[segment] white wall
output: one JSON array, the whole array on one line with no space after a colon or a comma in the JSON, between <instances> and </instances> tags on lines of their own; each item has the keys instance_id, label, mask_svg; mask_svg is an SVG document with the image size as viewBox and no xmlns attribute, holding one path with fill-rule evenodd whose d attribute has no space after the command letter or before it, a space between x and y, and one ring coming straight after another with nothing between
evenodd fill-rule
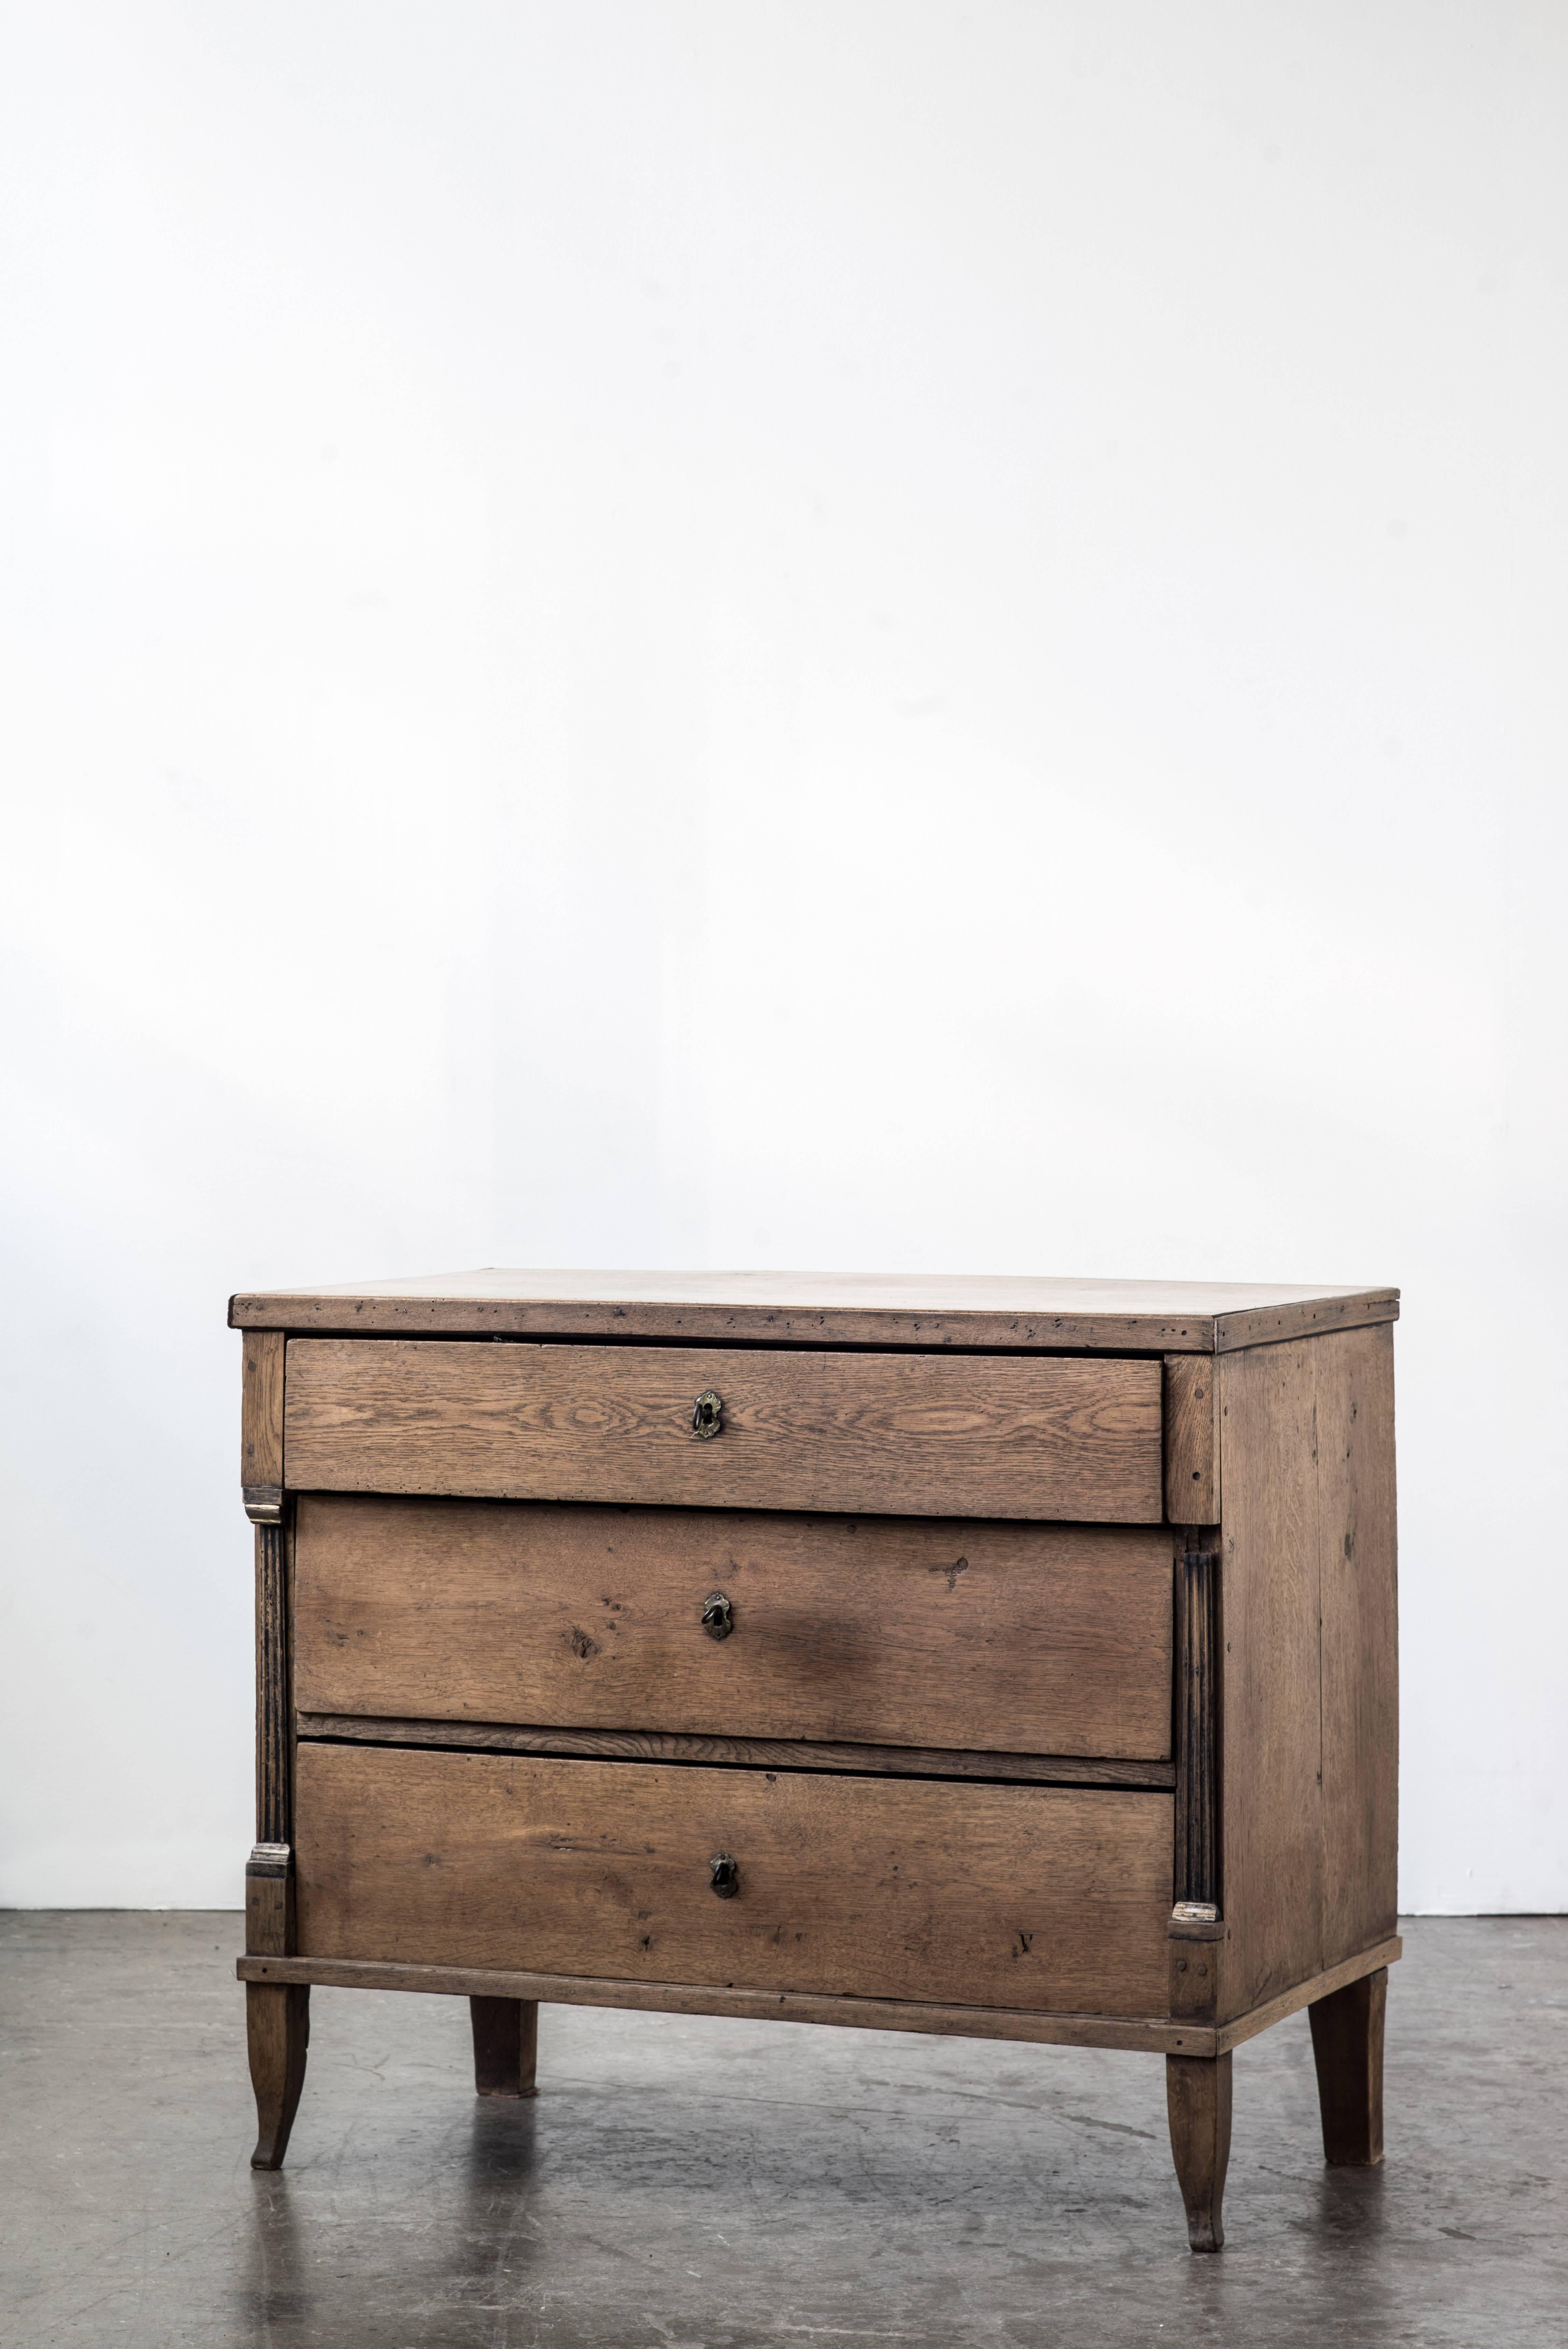
<instances>
[{"instance_id":1,"label":"white wall","mask_svg":"<svg viewBox=\"0 0 1568 2349\"><path fill-rule=\"evenodd\" d=\"M1454 1910L1565 1907L1563 855L1568 16L1549 5L873 0L269 1L267 7L56 0L10 15L0 65L6 916L2 1899L14 1903L234 1903L250 1834L250 1535L238 1508L232 1288L503 1263L990 1269L1400 1281L1406 1906Z\"/></svg>"}]
</instances>

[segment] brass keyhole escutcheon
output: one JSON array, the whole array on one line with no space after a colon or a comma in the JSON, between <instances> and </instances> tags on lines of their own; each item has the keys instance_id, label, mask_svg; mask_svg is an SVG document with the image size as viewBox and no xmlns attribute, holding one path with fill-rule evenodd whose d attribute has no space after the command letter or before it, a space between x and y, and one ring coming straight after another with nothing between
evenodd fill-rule
<instances>
[{"instance_id":1,"label":"brass keyhole escutcheon","mask_svg":"<svg viewBox=\"0 0 1568 2349\"><path fill-rule=\"evenodd\" d=\"M725 1593L716 1590L708 1599L703 1608L701 1619L704 1632L716 1640L726 1639L735 1629L732 1605Z\"/></svg>"},{"instance_id":2,"label":"brass keyhole escutcheon","mask_svg":"<svg viewBox=\"0 0 1568 2349\"><path fill-rule=\"evenodd\" d=\"M726 1854L713 1856L710 1862L711 1889L717 1897L729 1899L737 1896L739 1889L739 1864L735 1857Z\"/></svg>"},{"instance_id":3,"label":"brass keyhole escutcheon","mask_svg":"<svg viewBox=\"0 0 1568 2349\"><path fill-rule=\"evenodd\" d=\"M722 1397L714 1390L706 1390L697 1397L692 1410L691 1423L694 1432L700 1438L710 1439L718 1436L723 1430L723 1405Z\"/></svg>"}]
</instances>

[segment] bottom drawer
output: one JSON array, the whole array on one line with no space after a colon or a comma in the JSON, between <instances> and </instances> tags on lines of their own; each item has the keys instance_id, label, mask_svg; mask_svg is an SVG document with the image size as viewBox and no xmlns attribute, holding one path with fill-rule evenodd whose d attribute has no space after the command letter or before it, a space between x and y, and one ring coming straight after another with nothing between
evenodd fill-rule
<instances>
[{"instance_id":1,"label":"bottom drawer","mask_svg":"<svg viewBox=\"0 0 1568 2349\"><path fill-rule=\"evenodd\" d=\"M298 1747L296 1793L297 1914L300 1954L1120 2015L1165 2014L1168 2005L1166 1932L1172 1887L1172 1798L1160 1794L966 1784L309 1744ZM724 1856L737 1864L733 1896L716 1897L711 1862Z\"/></svg>"}]
</instances>

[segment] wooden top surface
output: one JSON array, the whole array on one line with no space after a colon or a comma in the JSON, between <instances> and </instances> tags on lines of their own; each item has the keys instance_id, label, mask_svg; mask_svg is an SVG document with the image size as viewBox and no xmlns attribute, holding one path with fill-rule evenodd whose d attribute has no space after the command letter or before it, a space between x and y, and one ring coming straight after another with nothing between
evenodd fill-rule
<instances>
[{"instance_id":1,"label":"wooden top surface","mask_svg":"<svg viewBox=\"0 0 1568 2349\"><path fill-rule=\"evenodd\" d=\"M670 1341L1112 1351L1215 1352L1397 1319L1398 1290L1312 1284L1214 1283L990 1276L866 1275L829 1272L631 1272L484 1270L234 1296L229 1325L243 1329L373 1335L657 1339Z\"/></svg>"}]
</instances>

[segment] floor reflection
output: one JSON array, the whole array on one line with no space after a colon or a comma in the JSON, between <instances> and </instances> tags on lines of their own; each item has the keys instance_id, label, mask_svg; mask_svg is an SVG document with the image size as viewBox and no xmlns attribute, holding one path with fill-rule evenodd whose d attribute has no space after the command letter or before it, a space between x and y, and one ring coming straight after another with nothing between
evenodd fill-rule
<instances>
[{"instance_id":1,"label":"floor reflection","mask_svg":"<svg viewBox=\"0 0 1568 2349\"><path fill-rule=\"evenodd\" d=\"M1375 2245L1386 2230L1387 2168L1381 2164L1372 2168L1324 2167L1317 2177L1313 2209L1301 2212L1300 2223L1324 2236L1341 2240L1353 2237Z\"/></svg>"},{"instance_id":2,"label":"floor reflection","mask_svg":"<svg viewBox=\"0 0 1568 2349\"><path fill-rule=\"evenodd\" d=\"M1324 2168L1304 2016L1240 2049L1223 2255L1189 2257L1164 2130L1161 2068L1144 2057L549 2008L542 2018L539 2100L475 2099L466 2008L460 2002L369 1992L323 1992L286 2170L271 2176L248 2169L254 2128L226 1920L96 1915L0 1919L10 2014L0 2147L9 2222L0 2245L0 2343L130 2349L779 2349L807 2340L916 2349L1142 2349L1178 2332L1219 2349L1534 2347L1562 2333L1560 2259L1568 2137L1554 2079L1539 2059L1540 2014L1560 2006L1568 1969L1568 1921L1542 1920L1521 1951L1506 1926L1418 1920L1390 2007L1389 2160L1377 2170Z\"/></svg>"}]
</instances>

